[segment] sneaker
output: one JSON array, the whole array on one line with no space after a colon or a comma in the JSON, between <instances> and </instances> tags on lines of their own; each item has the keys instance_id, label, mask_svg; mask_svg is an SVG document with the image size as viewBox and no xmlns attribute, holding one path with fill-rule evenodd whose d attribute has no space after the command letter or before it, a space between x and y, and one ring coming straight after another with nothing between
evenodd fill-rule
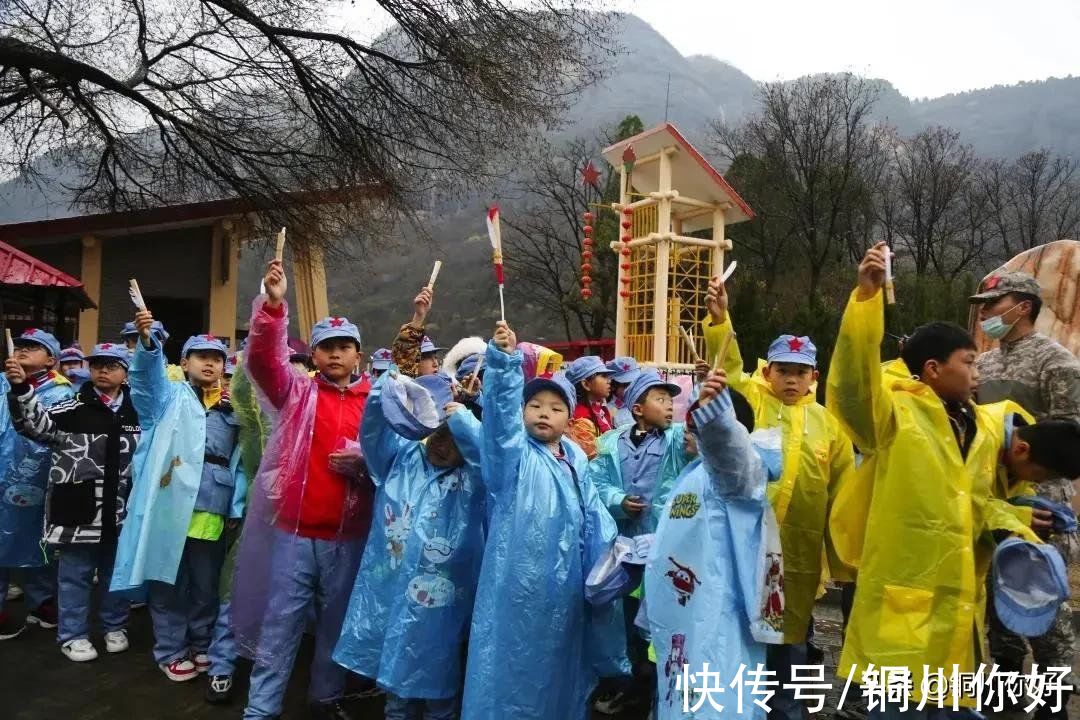
<instances>
[{"instance_id":1,"label":"sneaker","mask_svg":"<svg viewBox=\"0 0 1080 720\"><path fill-rule=\"evenodd\" d=\"M233 681L232 676L226 675L220 675L209 677L209 685L205 694L205 699L207 703L214 704L225 704L230 702L233 685Z\"/></svg>"},{"instance_id":2,"label":"sneaker","mask_svg":"<svg viewBox=\"0 0 1080 720\"><path fill-rule=\"evenodd\" d=\"M37 625L44 629L50 630L56 628L58 623L56 604L52 599L42 604L37 608L29 613L26 618L26 625Z\"/></svg>"},{"instance_id":3,"label":"sneaker","mask_svg":"<svg viewBox=\"0 0 1080 720\"><path fill-rule=\"evenodd\" d=\"M22 598L24 594L22 588L14 584L10 584L6 594L6 600L11 601L18 600Z\"/></svg>"},{"instance_id":4,"label":"sneaker","mask_svg":"<svg viewBox=\"0 0 1080 720\"><path fill-rule=\"evenodd\" d=\"M120 653L128 650L129 644L126 629L111 631L105 634L106 649L108 653Z\"/></svg>"},{"instance_id":5,"label":"sneaker","mask_svg":"<svg viewBox=\"0 0 1080 720\"><path fill-rule=\"evenodd\" d=\"M25 624L15 622L6 612L0 611L0 641L12 639L17 637L25 630Z\"/></svg>"},{"instance_id":6,"label":"sneaker","mask_svg":"<svg viewBox=\"0 0 1080 720\"><path fill-rule=\"evenodd\" d=\"M195 668L199 674L208 672L211 663L210 662L207 653L195 653L192 659Z\"/></svg>"},{"instance_id":7,"label":"sneaker","mask_svg":"<svg viewBox=\"0 0 1080 720\"><path fill-rule=\"evenodd\" d=\"M198 672L191 660L184 658L180 658L170 663L158 665L160 668L169 679L175 682L184 682L192 680L198 677Z\"/></svg>"},{"instance_id":8,"label":"sneaker","mask_svg":"<svg viewBox=\"0 0 1080 720\"><path fill-rule=\"evenodd\" d=\"M63 644L61 650L66 657L74 662L88 662L98 658L98 653L90 641L85 638L79 638L67 642Z\"/></svg>"}]
</instances>

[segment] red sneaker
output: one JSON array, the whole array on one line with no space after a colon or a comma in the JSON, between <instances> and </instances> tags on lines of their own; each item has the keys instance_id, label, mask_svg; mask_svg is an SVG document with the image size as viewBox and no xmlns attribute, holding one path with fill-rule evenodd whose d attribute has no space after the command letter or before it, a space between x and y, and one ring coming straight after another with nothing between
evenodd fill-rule
<instances>
[{"instance_id":1,"label":"red sneaker","mask_svg":"<svg viewBox=\"0 0 1080 720\"><path fill-rule=\"evenodd\" d=\"M175 682L182 682L189 681L196 678L199 674L194 664L187 658L180 658L170 663L158 665L169 679Z\"/></svg>"}]
</instances>

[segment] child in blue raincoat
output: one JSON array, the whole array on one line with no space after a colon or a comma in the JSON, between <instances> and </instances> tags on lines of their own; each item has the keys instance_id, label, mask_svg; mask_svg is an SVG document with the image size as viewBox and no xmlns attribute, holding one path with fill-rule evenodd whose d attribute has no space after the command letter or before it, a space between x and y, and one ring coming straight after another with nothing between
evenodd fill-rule
<instances>
[{"instance_id":1,"label":"child in blue raincoat","mask_svg":"<svg viewBox=\"0 0 1080 720\"><path fill-rule=\"evenodd\" d=\"M56 586L55 571L41 545L44 526L45 497L52 461L50 448L16 434L5 402L0 421L0 557L0 641L17 637L29 623L49 630L57 627ZM52 334L38 329L28 329L14 339L15 359L26 374L41 405L46 409L74 396L71 383L56 370L61 345ZM12 621L3 610L11 575L10 568L22 568L22 587L30 610L24 624ZM2 390L9 391L10 387L5 378Z\"/></svg>"},{"instance_id":2,"label":"child in blue raincoat","mask_svg":"<svg viewBox=\"0 0 1080 720\"><path fill-rule=\"evenodd\" d=\"M185 382L169 382L160 341L151 331L152 317L147 310L136 314L136 328L144 334L135 351L128 381L143 430L127 520L120 535L111 588L115 591L135 588L149 580L149 603L155 638L154 659L167 678L176 682L192 680L211 666L207 654L219 606L219 578L225 555L225 527L242 516L247 484L239 465L238 424L221 381L227 354L225 345L210 334L190 337L182 349L182 366L189 379Z\"/></svg>"},{"instance_id":3,"label":"child in blue raincoat","mask_svg":"<svg viewBox=\"0 0 1080 720\"><path fill-rule=\"evenodd\" d=\"M481 432L482 473L493 507L474 608L462 709L464 720L523 718L534 720L581 720L588 717L587 701L600 676L628 675L621 608L614 603L596 607L587 606L583 588L587 573L616 537L616 526L587 475L587 461L581 449L564 437L575 405L575 389L560 373L549 379L537 378L526 384L522 371L523 355L509 326L500 322L486 353L484 419Z\"/></svg>"},{"instance_id":4,"label":"child in blue raincoat","mask_svg":"<svg viewBox=\"0 0 1080 720\"><path fill-rule=\"evenodd\" d=\"M420 376L414 383L391 368L376 384L366 406L362 427L362 446L369 474L376 486L375 517L352 592L343 630L334 655L335 661L354 672L374 679L387 693L385 713L386 720L450 720L456 716L463 671L463 653L483 549L484 492L479 465L480 424L469 411L453 401L450 377L443 374ZM420 411L400 402L407 389L418 396Z\"/></svg>"},{"instance_id":5,"label":"child in blue raincoat","mask_svg":"<svg viewBox=\"0 0 1080 720\"><path fill-rule=\"evenodd\" d=\"M696 436L701 455L684 469L665 504L645 569L646 612L657 659L657 720L721 718L736 716L765 720L766 712L751 697L752 672L764 671L767 644L783 643L783 568L778 531L766 496L767 470L749 440L749 431L740 421L753 425L753 415L747 406L739 419L721 370L703 383L699 403L688 416L687 431Z\"/></svg>"},{"instance_id":6,"label":"child in blue raincoat","mask_svg":"<svg viewBox=\"0 0 1080 720\"><path fill-rule=\"evenodd\" d=\"M623 395L623 401L632 414L633 424L622 426L601 436L597 444L598 454L589 465L589 473L602 501L616 520L620 535L631 537L654 533L671 487L688 461L684 446L684 424L673 422L674 408L673 399L681 393L681 387L664 381L655 369L639 369ZM634 624L640 605L639 597L629 596L623 599L628 653L634 672L634 683L599 699L596 706L617 715L619 707L627 703L640 702L646 704L651 699L655 668L647 658L648 643Z\"/></svg>"}]
</instances>

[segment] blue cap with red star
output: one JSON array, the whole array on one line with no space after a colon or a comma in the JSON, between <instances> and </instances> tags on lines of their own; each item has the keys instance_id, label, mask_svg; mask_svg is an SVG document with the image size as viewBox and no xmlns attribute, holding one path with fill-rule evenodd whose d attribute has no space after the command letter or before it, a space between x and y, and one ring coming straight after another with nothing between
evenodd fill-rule
<instances>
[{"instance_id":1,"label":"blue cap with red star","mask_svg":"<svg viewBox=\"0 0 1080 720\"><path fill-rule=\"evenodd\" d=\"M816 347L808 336L796 336L785 334L773 341L768 349L767 362L772 363L795 363L816 367Z\"/></svg>"},{"instance_id":2,"label":"blue cap with red star","mask_svg":"<svg viewBox=\"0 0 1080 720\"><path fill-rule=\"evenodd\" d=\"M192 336L185 342L182 348L181 357L186 359L190 353L200 351L208 351L219 352L225 360L228 356L228 349L222 340L210 334L204 334Z\"/></svg>"},{"instance_id":3,"label":"blue cap with red star","mask_svg":"<svg viewBox=\"0 0 1080 720\"><path fill-rule=\"evenodd\" d=\"M347 338L353 340L359 348L361 344L361 335L357 326L344 317L333 316L325 318L317 323L312 329L311 341L310 345L312 349L324 341L335 338Z\"/></svg>"},{"instance_id":4,"label":"blue cap with red star","mask_svg":"<svg viewBox=\"0 0 1080 720\"><path fill-rule=\"evenodd\" d=\"M126 345L106 342L94 346L91 352L86 358L93 365L93 360L99 360L114 361L118 362L127 370L130 360L130 354Z\"/></svg>"}]
</instances>

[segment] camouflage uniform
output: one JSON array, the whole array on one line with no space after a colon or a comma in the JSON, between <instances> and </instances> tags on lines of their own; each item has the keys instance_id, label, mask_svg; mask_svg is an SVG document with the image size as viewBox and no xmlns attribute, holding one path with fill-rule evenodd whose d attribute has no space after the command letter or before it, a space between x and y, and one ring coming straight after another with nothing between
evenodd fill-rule
<instances>
[{"instance_id":1,"label":"camouflage uniform","mask_svg":"<svg viewBox=\"0 0 1080 720\"><path fill-rule=\"evenodd\" d=\"M1039 421L1046 419L1080 419L1080 361L1061 345L1043 334L1037 332L979 355L976 364L979 374L978 402L987 403L1008 399L1018 402ZM1070 605L1064 602L1051 629L1044 635L1029 639L1034 660L1041 666L1073 667L1075 636ZM1005 629L994 614L992 601L988 604L991 655L998 664L1009 669L1022 667L1026 652L1025 639ZM1037 283L1029 274L1009 272L999 274L997 283L986 285L992 289L974 297L973 302L994 298L1009 292L1032 293L1038 289ZM1039 495L1055 502L1070 504L1074 491L1072 479L1061 478L1040 483L1037 489ZM1076 555L1078 537L1074 534L1055 534L1048 539L1061 553L1067 567Z\"/></svg>"}]
</instances>

